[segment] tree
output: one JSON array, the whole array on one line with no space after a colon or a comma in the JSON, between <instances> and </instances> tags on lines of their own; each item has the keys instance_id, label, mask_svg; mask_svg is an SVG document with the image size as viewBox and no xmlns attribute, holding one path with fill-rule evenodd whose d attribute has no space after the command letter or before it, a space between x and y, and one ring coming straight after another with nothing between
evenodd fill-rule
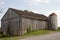
<instances>
[{"instance_id":1,"label":"tree","mask_svg":"<svg viewBox=\"0 0 60 40\"><path fill-rule=\"evenodd\" d=\"M33 13L31 10L25 10L23 11Z\"/></svg>"}]
</instances>

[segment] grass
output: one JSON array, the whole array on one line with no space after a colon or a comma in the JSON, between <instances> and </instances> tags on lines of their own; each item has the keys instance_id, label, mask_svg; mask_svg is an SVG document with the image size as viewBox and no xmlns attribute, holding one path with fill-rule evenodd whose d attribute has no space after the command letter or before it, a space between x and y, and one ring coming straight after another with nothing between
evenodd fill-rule
<instances>
[{"instance_id":1,"label":"grass","mask_svg":"<svg viewBox=\"0 0 60 40\"><path fill-rule=\"evenodd\" d=\"M58 31L60 31L60 27L58 27Z\"/></svg>"},{"instance_id":2,"label":"grass","mask_svg":"<svg viewBox=\"0 0 60 40\"><path fill-rule=\"evenodd\" d=\"M30 36L35 36L48 34L51 32L54 32L50 30L38 30L36 31L32 31L21 36L12 36L2 37L1 33L0 36L0 40L21 40L19 39L24 38Z\"/></svg>"},{"instance_id":3,"label":"grass","mask_svg":"<svg viewBox=\"0 0 60 40\"><path fill-rule=\"evenodd\" d=\"M24 34L24 36L28 36L35 35L41 35L48 34L48 33L53 31L50 30L39 30L35 31L32 31L28 33Z\"/></svg>"},{"instance_id":4,"label":"grass","mask_svg":"<svg viewBox=\"0 0 60 40\"><path fill-rule=\"evenodd\" d=\"M18 40L22 37L20 36L4 36L1 34L0 33L1 37L0 35L0 40Z\"/></svg>"},{"instance_id":5,"label":"grass","mask_svg":"<svg viewBox=\"0 0 60 40\"><path fill-rule=\"evenodd\" d=\"M9 36L11 37L4 37L0 38L0 40L19 40L20 38L20 36L12 36L14 37Z\"/></svg>"}]
</instances>

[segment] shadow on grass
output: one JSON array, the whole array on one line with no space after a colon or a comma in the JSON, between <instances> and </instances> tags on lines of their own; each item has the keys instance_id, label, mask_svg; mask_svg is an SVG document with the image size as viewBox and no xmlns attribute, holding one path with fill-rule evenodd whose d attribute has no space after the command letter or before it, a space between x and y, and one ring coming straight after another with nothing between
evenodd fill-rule
<instances>
[{"instance_id":1,"label":"shadow on grass","mask_svg":"<svg viewBox=\"0 0 60 40\"><path fill-rule=\"evenodd\" d=\"M0 34L0 38L7 38L16 37L20 37L18 36L12 36L4 35Z\"/></svg>"}]
</instances>

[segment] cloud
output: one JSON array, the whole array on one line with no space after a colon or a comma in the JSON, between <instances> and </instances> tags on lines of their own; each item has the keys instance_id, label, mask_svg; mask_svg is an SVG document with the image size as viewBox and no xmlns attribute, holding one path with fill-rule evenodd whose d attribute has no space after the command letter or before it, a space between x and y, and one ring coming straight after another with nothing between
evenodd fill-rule
<instances>
[{"instance_id":1,"label":"cloud","mask_svg":"<svg viewBox=\"0 0 60 40\"><path fill-rule=\"evenodd\" d=\"M4 2L0 0L0 5L1 7L4 3Z\"/></svg>"},{"instance_id":2,"label":"cloud","mask_svg":"<svg viewBox=\"0 0 60 40\"><path fill-rule=\"evenodd\" d=\"M51 10L53 11L49 11L49 13L56 13L59 17L60 13L60 10Z\"/></svg>"},{"instance_id":3,"label":"cloud","mask_svg":"<svg viewBox=\"0 0 60 40\"><path fill-rule=\"evenodd\" d=\"M36 13L40 13L39 12L38 10L32 10L32 12Z\"/></svg>"},{"instance_id":4,"label":"cloud","mask_svg":"<svg viewBox=\"0 0 60 40\"><path fill-rule=\"evenodd\" d=\"M48 0L24 0L27 1L29 5L39 5L41 3L48 3L50 1Z\"/></svg>"},{"instance_id":5,"label":"cloud","mask_svg":"<svg viewBox=\"0 0 60 40\"><path fill-rule=\"evenodd\" d=\"M56 0L56 2L60 2L60 0Z\"/></svg>"}]
</instances>

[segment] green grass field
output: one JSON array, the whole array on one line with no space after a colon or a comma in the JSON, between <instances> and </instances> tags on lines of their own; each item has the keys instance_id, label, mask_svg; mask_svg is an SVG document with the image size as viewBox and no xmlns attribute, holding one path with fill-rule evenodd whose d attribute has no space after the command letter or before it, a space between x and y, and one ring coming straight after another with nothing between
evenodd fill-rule
<instances>
[{"instance_id":1,"label":"green grass field","mask_svg":"<svg viewBox=\"0 0 60 40\"><path fill-rule=\"evenodd\" d=\"M24 36L28 36L35 35L39 35L48 34L48 33L53 31L48 30L38 30L36 31L32 31L28 33L24 34Z\"/></svg>"},{"instance_id":2,"label":"green grass field","mask_svg":"<svg viewBox=\"0 0 60 40\"><path fill-rule=\"evenodd\" d=\"M32 31L21 36L15 36L7 37L9 36L3 37L2 36L0 33L0 40L18 40L22 38L24 38L30 36L35 36L48 34L51 32L54 32L50 30L38 30L36 31Z\"/></svg>"}]
</instances>

